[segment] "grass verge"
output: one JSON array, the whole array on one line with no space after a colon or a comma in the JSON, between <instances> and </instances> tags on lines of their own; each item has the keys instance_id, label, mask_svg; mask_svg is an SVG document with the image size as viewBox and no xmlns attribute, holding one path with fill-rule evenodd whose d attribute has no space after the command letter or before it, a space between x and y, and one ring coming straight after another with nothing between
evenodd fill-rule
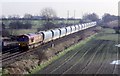
<instances>
[{"instance_id":1,"label":"grass verge","mask_svg":"<svg viewBox=\"0 0 120 76\"><path fill-rule=\"evenodd\" d=\"M0 76L2 76L2 69L0 69Z\"/></svg>"},{"instance_id":2,"label":"grass verge","mask_svg":"<svg viewBox=\"0 0 120 76\"><path fill-rule=\"evenodd\" d=\"M69 48L66 49L61 52L57 55L51 58L47 61L43 63L40 64L40 66L36 66L36 68L32 70L30 74L34 74L38 71L39 71L50 64L54 61L58 59L64 55L68 52L75 49L80 47L92 39L96 37L94 36L98 35L96 34L93 35L83 40L77 44L74 45Z\"/></svg>"},{"instance_id":3,"label":"grass verge","mask_svg":"<svg viewBox=\"0 0 120 76\"><path fill-rule=\"evenodd\" d=\"M118 41L118 38L119 34L116 34L114 30L109 28L104 28L100 34L96 37L96 39L101 40L107 40L114 41Z\"/></svg>"}]
</instances>

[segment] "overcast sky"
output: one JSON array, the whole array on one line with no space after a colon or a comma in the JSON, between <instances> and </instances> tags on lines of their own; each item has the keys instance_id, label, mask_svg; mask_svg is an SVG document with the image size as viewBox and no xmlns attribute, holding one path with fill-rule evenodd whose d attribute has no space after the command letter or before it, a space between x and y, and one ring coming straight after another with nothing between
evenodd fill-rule
<instances>
[{"instance_id":1,"label":"overcast sky","mask_svg":"<svg viewBox=\"0 0 120 76\"><path fill-rule=\"evenodd\" d=\"M67 17L67 11L69 11L69 17L73 17L74 15L74 9L75 11L75 17L77 18L81 18L83 14L88 13L93 13L93 12L97 13L100 17L105 13L109 13L115 15L119 14L118 13L118 1L120 0L2 0L2 2L0 6L1 6L2 11L2 15L8 16L9 15L17 14L21 16L22 16L26 13L33 14L31 15L36 15L40 14L40 11L42 8L49 7L53 8L56 12L57 14L57 16L62 17Z\"/></svg>"}]
</instances>

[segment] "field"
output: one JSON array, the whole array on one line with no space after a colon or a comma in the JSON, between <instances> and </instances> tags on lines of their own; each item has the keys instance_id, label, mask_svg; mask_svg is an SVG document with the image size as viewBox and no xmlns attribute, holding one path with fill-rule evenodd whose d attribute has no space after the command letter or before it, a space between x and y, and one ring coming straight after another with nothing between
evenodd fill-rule
<instances>
[{"instance_id":1,"label":"field","mask_svg":"<svg viewBox=\"0 0 120 76\"><path fill-rule=\"evenodd\" d=\"M34 20L32 21L33 27L33 28L37 28L42 27L42 24L46 21L42 20L41 21L39 20ZM74 20L68 20L68 23L67 21L67 20L56 20L55 19L54 24L58 25L56 24L63 23L67 23L69 24L74 23ZM75 23L79 23L79 20L75 20Z\"/></svg>"},{"instance_id":2,"label":"field","mask_svg":"<svg viewBox=\"0 0 120 76\"><path fill-rule=\"evenodd\" d=\"M32 26L32 28L30 29L18 29L20 30L16 29L11 29L13 30L9 29L5 29L12 35L16 35L28 33L32 33L37 32L38 27L39 28L42 28L43 26L43 22L44 24L45 20L31 20ZM67 20L69 21L65 20L55 20L54 23L56 25L60 23L68 23L69 24L74 23L74 20ZM2 21L6 26L6 28L9 28L9 24L13 21L11 20L4 20ZM75 23L79 23L79 20L75 20ZM18 20L21 21L23 20Z\"/></svg>"},{"instance_id":3,"label":"field","mask_svg":"<svg viewBox=\"0 0 120 76\"><path fill-rule=\"evenodd\" d=\"M32 28L38 28L42 27L42 24L46 21L44 20L31 20L32 24L33 24ZM69 23L67 24L74 23L74 20L67 20L69 21L65 20L56 20L55 19L54 24L65 23ZM13 21L11 20L2 20L3 23L8 27L8 25L11 24L9 23ZM79 20L75 20L75 23L79 23ZM23 20L18 20L21 21Z\"/></svg>"},{"instance_id":4,"label":"field","mask_svg":"<svg viewBox=\"0 0 120 76\"><path fill-rule=\"evenodd\" d=\"M49 65L43 69L35 73L40 74L118 74L118 67L117 63L113 63L117 60L118 60L118 48L115 46L118 42L118 34L116 34L115 35L114 30L110 29L103 29L101 30L103 31L98 34L91 40L85 44L86 45L80 46L79 44L74 48L63 56L57 60L53 62ZM72 48L71 46L70 48Z\"/></svg>"},{"instance_id":5,"label":"field","mask_svg":"<svg viewBox=\"0 0 120 76\"><path fill-rule=\"evenodd\" d=\"M101 33L100 32L99 36L96 37L96 39L103 40L109 40L118 42L118 35L120 34L115 34L115 31L113 29L105 28L107 29L103 29Z\"/></svg>"},{"instance_id":6,"label":"field","mask_svg":"<svg viewBox=\"0 0 120 76\"><path fill-rule=\"evenodd\" d=\"M37 32L37 29L6 29L10 34L11 35L20 35L29 33L33 33ZM6 33L5 32L5 34L6 34Z\"/></svg>"}]
</instances>

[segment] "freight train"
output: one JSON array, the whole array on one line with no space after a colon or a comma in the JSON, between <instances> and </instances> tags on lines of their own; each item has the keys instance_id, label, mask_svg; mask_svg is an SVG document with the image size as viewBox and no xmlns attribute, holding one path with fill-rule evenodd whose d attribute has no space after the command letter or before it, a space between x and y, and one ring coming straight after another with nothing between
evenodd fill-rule
<instances>
[{"instance_id":1,"label":"freight train","mask_svg":"<svg viewBox=\"0 0 120 76\"><path fill-rule=\"evenodd\" d=\"M89 22L91 23L86 23L82 24L74 25L66 27L59 28L51 30L44 31L40 31L36 33L31 33L25 34L18 36L18 40L17 38L18 42L18 44L20 49L25 49L23 50L28 49L34 48L44 43L46 43L52 40L53 40L66 36L70 34L72 34L79 31L84 30L88 28L92 27L96 25L96 22Z\"/></svg>"}]
</instances>

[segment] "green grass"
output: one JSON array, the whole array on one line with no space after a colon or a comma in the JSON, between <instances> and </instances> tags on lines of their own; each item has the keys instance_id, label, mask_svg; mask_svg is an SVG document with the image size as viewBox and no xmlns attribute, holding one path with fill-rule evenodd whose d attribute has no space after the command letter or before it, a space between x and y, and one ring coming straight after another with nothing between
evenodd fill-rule
<instances>
[{"instance_id":1,"label":"green grass","mask_svg":"<svg viewBox=\"0 0 120 76\"><path fill-rule=\"evenodd\" d=\"M7 32L8 30L10 34L15 35L25 34L29 33L33 33L37 32L37 29L16 29L10 30L11 29L7 30Z\"/></svg>"},{"instance_id":2,"label":"green grass","mask_svg":"<svg viewBox=\"0 0 120 76\"><path fill-rule=\"evenodd\" d=\"M61 52L57 55L53 57L47 61L43 63L42 62L40 66L36 66L36 68L31 71L31 74L33 74L37 72L38 71L39 71L50 64L54 61L65 55L66 53L72 50L78 49L79 48L86 43L92 39L96 36L96 35L97 34L93 35L90 37L89 37L82 41L77 44L74 45L69 48L66 49Z\"/></svg>"},{"instance_id":3,"label":"green grass","mask_svg":"<svg viewBox=\"0 0 120 76\"><path fill-rule=\"evenodd\" d=\"M114 29L107 28L103 28L102 31L104 33L115 33Z\"/></svg>"},{"instance_id":4,"label":"green grass","mask_svg":"<svg viewBox=\"0 0 120 76\"><path fill-rule=\"evenodd\" d=\"M2 69L0 69L0 76L2 75Z\"/></svg>"},{"instance_id":5,"label":"green grass","mask_svg":"<svg viewBox=\"0 0 120 76\"><path fill-rule=\"evenodd\" d=\"M109 28L104 28L106 29L102 29L102 30L98 36L97 35L96 39L101 40L105 40L118 41L118 35L117 33L116 35L114 30Z\"/></svg>"},{"instance_id":6,"label":"green grass","mask_svg":"<svg viewBox=\"0 0 120 76\"><path fill-rule=\"evenodd\" d=\"M43 24L45 21L46 20L32 20L31 19L32 25L33 23L32 28L41 28ZM69 21L65 20L56 20L55 19L54 24L64 23L68 23L69 24L74 23L74 20L67 20ZM8 26L13 20L2 20L3 23L8 27ZM79 20L75 20L75 23L79 23ZM21 21L23 20L18 20ZM14 20L14 21L15 21L16 20Z\"/></svg>"},{"instance_id":7,"label":"green grass","mask_svg":"<svg viewBox=\"0 0 120 76\"><path fill-rule=\"evenodd\" d=\"M43 20L32 20L32 24L33 24L32 28L42 28L42 26L45 21Z\"/></svg>"},{"instance_id":8,"label":"green grass","mask_svg":"<svg viewBox=\"0 0 120 76\"><path fill-rule=\"evenodd\" d=\"M100 37L97 37L97 39L102 40L109 40L114 41L118 41L118 35L116 34L111 34L109 35L104 35Z\"/></svg>"},{"instance_id":9,"label":"green grass","mask_svg":"<svg viewBox=\"0 0 120 76\"><path fill-rule=\"evenodd\" d=\"M32 33L37 32L37 28L43 28L43 23L44 25L45 20L31 20L32 25L32 29L19 29L21 30L17 29L18 30L14 29L12 31L8 29L7 30L9 31L10 35L17 35L21 34ZM56 25L60 23L68 23L69 24L74 23L74 20L67 20L69 21L65 20L55 20L54 23ZM2 20L2 21L6 26L6 28L9 28L9 25L13 20ZM75 23L79 23L79 20L75 20ZM20 20L18 21L22 21L24 20ZM16 20L14 20L14 21L15 21Z\"/></svg>"}]
</instances>

